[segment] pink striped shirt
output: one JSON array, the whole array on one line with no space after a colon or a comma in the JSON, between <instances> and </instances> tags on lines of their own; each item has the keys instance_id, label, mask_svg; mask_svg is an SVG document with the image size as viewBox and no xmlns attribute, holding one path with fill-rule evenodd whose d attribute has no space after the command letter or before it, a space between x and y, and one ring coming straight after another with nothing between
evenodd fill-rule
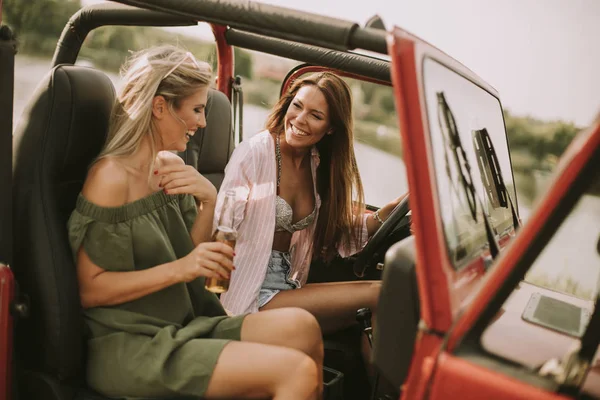
<instances>
[{"instance_id":1,"label":"pink striped shirt","mask_svg":"<svg viewBox=\"0 0 600 400\"><path fill-rule=\"evenodd\" d=\"M275 146L271 135L266 130L244 141L237 146L225 170L225 177L220 189L215 210L214 227L216 227L226 191L235 190L235 226L238 232L234 263L237 269L232 272L229 290L221 295L221 301L226 309L235 315L258 311L258 294L265 277L272 248L275 228L276 168ZM305 229L293 233L290 246L291 264L291 277L304 285L307 279L313 252L312 246L314 231L321 203L316 187L316 173L319 162L319 154L314 146L311 151L311 164L317 213L316 211L315 222ZM349 248L338 248L340 255L346 257L360 250L364 245L368 237L365 215L362 225L362 241L357 248L354 244Z\"/></svg>"}]
</instances>

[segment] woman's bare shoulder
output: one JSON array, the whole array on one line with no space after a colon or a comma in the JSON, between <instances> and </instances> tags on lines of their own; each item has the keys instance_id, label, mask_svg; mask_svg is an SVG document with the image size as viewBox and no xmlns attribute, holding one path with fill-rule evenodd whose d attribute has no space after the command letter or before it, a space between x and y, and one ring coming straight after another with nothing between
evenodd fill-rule
<instances>
[{"instance_id":1,"label":"woman's bare shoulder","mask_svg":"<svg viewBox=\"0 0 600 400\"><path fill-rule=\"evenodd\" d=\"M129 174L124 164L113 158L107 157L96 162L89 170L82 191L83 196L89 201L100 206L107 207L117 207L126 203L128 198Z\"/></svg>"},{"instance_id":2,"label":"woman's bare shoulder","mask_svg":"<svg viewBox=\"0 0 600 400\"><path fill-rule=\"evenodd\" d=\"M182 164L184 164L184 162L182 158L176 154L173 153L169 151L160 151L157 155L157 161L158 161L160 165Z\"/></svg>"}]
</instances>

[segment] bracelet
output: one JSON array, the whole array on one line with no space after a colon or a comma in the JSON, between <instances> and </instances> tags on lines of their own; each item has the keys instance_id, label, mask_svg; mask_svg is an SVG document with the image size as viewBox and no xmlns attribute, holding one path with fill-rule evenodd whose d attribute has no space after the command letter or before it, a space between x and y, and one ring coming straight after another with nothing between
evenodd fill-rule
<instances>
[{"instance_id":1,"label":"bracelet","mask_svg":"<svg viewBox=\"0 0 600 400\"><path fill-rule=\"evenodd\" d=\"M381 224L385 223L384 222L379 215L379 211L381 210L378 210L376 211L372 214L373 218Z\"/></svg>"}]
</instances>

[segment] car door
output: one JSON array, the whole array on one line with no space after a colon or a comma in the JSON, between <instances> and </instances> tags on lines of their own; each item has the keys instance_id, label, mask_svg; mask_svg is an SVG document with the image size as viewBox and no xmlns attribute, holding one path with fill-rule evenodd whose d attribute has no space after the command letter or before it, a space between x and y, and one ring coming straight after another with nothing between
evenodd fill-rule
<instances>
[{"instance_id":1,"label":"car door","mask_svg":"<svg viewBox=\"0 0 600 400\"><path fill-rule=\"evenodd\" d=\"M433 370L430 357L437 353L456 318L479 287L481 279L490 267L501 246L505 246L515 229L512 219L518 213L500 101L495 90L463 66L445 54L405 31L396 28L390 33L389 52L392 62L392 78L405 158L411 202L415 249L415 264L420 306L420 324L409 373L403 391L404 398L418 398L423 395L424 384ZM503 171L504 184L496 188L514 201L512 210L504 200L502 207L495 207L488 195L484 193L485 163L480 166L474 145L474 131L488 132L495 143L495 153L502 154L499 165Z\"/></svg>"},{"instance_id":2,"label":"car door","mask_svg":"<svg viewBox=\"0 0 600 400\"><path fill-rule=\"evenodd\" d=\"M568 192L568 181L562 183L541 212L513 239L520 224L517 200L501 105L497 92L469 70L445 54L397 27L392 31L388 42L392 63L392 77L406 160L415 235L415 259L421 311L421 319L413 359L402 395L404 399L432 398L437 399L454 398L543 399L566 398L552 380L489 351L482 344L482 336L491 322L500 321L505 311L509 314L507 299L519 285L532 260L524 255L533 236L548 237L550 231L541 231L544 219L552 215L556 202ZM599 132L595 132L582 153L576 156L578 167L567 173L571 180L583 167L597 149ZM511 340L511 325L506 324L499 332L497 341L504 345ZM521 352L529 352L529 348L521 347ZM523 319L511 320L518 325Z\"/></svg>"}]
</instances>

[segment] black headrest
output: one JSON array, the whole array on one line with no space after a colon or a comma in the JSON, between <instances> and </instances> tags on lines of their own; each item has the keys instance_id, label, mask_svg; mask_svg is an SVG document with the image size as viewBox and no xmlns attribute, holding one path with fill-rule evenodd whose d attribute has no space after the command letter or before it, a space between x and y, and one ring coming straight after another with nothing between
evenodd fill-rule
<instances>
[{"instance_id":1,"label":"black headrest","mask_svg":"<svg viewBox=\"0 0 600 400\"><path fill-rule=\"evenodd\" d=\"M226 96L221 92L210 88L206 110L206 127L199 129L188 144L185 152L180 153L186 164L194 166L202 174L214 184L218 190L224 177L224 170L234 148L234 139L232 125L232 113L231 104Z\"/></svg>"},{"instance_id":2,"label":"black headrest","mask_svg":"<svg viewBox=\"0 0 600 400\"><path fill-rule=\"evenodd\" d=\"M107 76L101 72L84 67L63 65L53 68L39 85L23 114L14 134L14 178L13 182L14 248L14 271L21 291L30 297L30 316L18 322L16 340L16 358L28 369L45 372L65 381L81 378L84 362L83 323L74 262L67 235L66 222L75 205L76 198L81 189L90 163L98 154L105 140L110 114L115 97L113 85Z\"/></svg>"}]
</instances>

